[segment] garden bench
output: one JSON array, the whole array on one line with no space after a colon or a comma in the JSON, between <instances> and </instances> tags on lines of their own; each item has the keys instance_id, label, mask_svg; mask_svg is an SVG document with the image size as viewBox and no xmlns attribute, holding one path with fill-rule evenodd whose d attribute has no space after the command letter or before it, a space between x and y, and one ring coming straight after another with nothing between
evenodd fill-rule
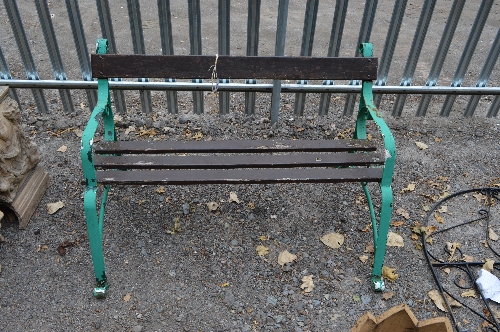
<instances>
[{"instance_id":1,"label":"garden bench","mask_svg":"<svg viewBox=\"0 0 500 332\"><path fill-rule=\"evenodd\" d=\"M107 54L107 40L98 40L96 53L91 56L93 78L98 78L98 102L82 135L81 158L85 180L84 205L89 240L97 286L94 290L94 296L100 298L105 297L108 286L105 270L102 242L105 206L110 185L161 185L233 184L314 183L360 182L366 195L373 228L374 250L374 260L372 274L372 284L375 290L382 291L385 286L381 275L392 208L392 191L391 187L395 158L395 144L391 132L373 104L372 81L377 76L377 59L372 57L372 44L361 44L362 57L342 58L287 57L206 56L190 56L119 55ZM233 79L269 79L298 80L353 79L362 81L361 99L353 139L301 140L180 141L117 141L111 105L108 77L133 78L145 77L186 79L211 77L215 66L218 76ZM374 120L381 132L384 143L383 147L367 139L366 120ZM378 183L380 190L380 211L375 211L367 185L370 181ZM103 140L96 144L94 137L102 119L104 129ZM98 184L104 185L100 207L96 201Z\"/></svg>"}]
</instances>

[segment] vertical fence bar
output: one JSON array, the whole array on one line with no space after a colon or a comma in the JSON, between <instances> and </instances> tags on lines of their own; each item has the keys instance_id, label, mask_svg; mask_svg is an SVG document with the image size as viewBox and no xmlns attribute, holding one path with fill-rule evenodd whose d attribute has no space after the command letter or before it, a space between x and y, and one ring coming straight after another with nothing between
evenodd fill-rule
<instances>
[{"instance_id":1,"label":"vertical fence bar","mask_svg":"<svg viewBox=\"0 0 500 332\"><path fill-rule=\"evenodd\" d=\"M116 55L117 51L112 23L112 20L108 0L96 0L96 2L100 24L102 36L103 38L107 39L109 47L109 52ZM122 113L126 113L126 106L124 92L121 90L113 90L113 97L116 111ZM110 81L121 81L121 78L110 78Z\"/></svg>"},{"instance_id":2,"label":"vertical fence bar","mask_svg":"<svg viewBox=\"0 0 500 332\"><path fill-rule=\"evenodd\" d=\"M8 80L12 79L8 65L2 51L1 46L0 48L0 80L4 80ZM12 88L9 88L9 94L11 98L15 100L18 104L21 110L21 106L16 90ZM1 84L3 83L0 81L0 85Z\"/></svg>"},{"instance_id":3,"label":"vertical fence bar","mask_svg":"<svg viewBox=\"0 0 500 332\"><path fill-rule=\"evenodd\" d=\"M39 76L36 67L29 45L18 8L15 0L4 0L4 4L6 8L7 13L18 47L28 80L39 80ZM42 113L48 113L48 108L44 94L42 89L31 89L38 109Z\"/></svg>"},{"instance_id":4,"label":"vertical fence bar","mask_svg":"<svg viewBox=\"0 0 500 332\"><path fill-rule=\"evenodd\" d=\"M288 16L288 12L289 0L279 0L278 8L277 23L276 37L275 50L275 56L284 56L285 43L286 37L286 28ZM277 123L279 115L280 102L281 84L281 80L273 80L273 85L271 101L271 109L270 120L271 124Z\"/></svg>"},{"instance_id":5,"label":"vertical fence bar","mask_svg":"<svg viewBox=\"0 0 500 332\"><path fill-rule=\"evenodd\" d=\"M434 9L436 0L426 0L422 8L419 20L412 43L408 59L404 70L402 79L399 86L411 86L417 63L419 58L428 28ZM393 109L392 115L396 117L401 115L407 94L401 94L397 96Z\"/></svg>"},{"instance_id":6,"label":"vertical fence bar","mask_svg":"<svg viewBox=\"0 0 500 332\"><path fill-rule=\"evenodd\" d=\"M360 55L358 46L365 42L369 42L373 25L375 13L377 8L378 0L374 0L370 1L366 1L358 40L356 47L355 56L359 56ZM344 116L352 116L357 97L357 94L347 94L344 109ZM351 80L348 85L358 85L361 83L359 81Z\"/></svg>"},{"instance_id":7,"label":"vertical fence bar","mask_svg":"<svg viewBox=\"0 0 500 332\"><path fill-rule=\"evenodd\" d=\"M67 79L62 60L57 41L48 6L47 0L36 0L35 3L39 19L48 51L55 78L57 80L63 81ZM59 89L59 92L63 107L65 112L74 113L74 108L73 103L69 89Z\"/></svg>"},{"instance_id":8,"label":"vertical fence bar","mask_svg":"<svg viewBox=\"0 0 500 332\"><path fill-rule=\"evenodd\" d=\"M258 54L259 33L260 19L260 14L261 0L248 0L248 9L247 32L247 45L246 56L257 56ZM245 92L245 114L250 115L255 114L255 110L256 92ZM244 83L251 84L255 84L258 82L254 79L247 79Z\"/></svg>"},{"instance_id":9,"label":"vertical fence bar","mask_svg":"<svg viewBox=\"0 0 500 332\"><path fill-rule=\"evenodd\" d=\"M66 0L66 6L71 27L76 51L81 69L82 73L82 77L84 81L92 81L91 69L90 65L89 56L79 8L77 0ZM96 90L87 89L86 91L89 109L91 110L95 107L97 100L97 95Z\"/></svg>"},{"instance_id":10,"label":"vertical fence bar","mask_svg":"<svg viewBox=\"0 0 500 332\"><path fill-rule=\"evenodd\" d=\"M425 86L436 86L447 54L460 17L466 0L455 0L452 6L438 49ZM423 95L420 102L416 115L417 117L421 116L425 116L427 110L430 102L433 96L431 95Z\"/></svg>"},{"instance_id":11,"label":"vertical fence bar","mask_svg":"<svg viewBox=\"0 0 500 332\"><path fill-rule=\"evenodd\" d=\"M320 0L307 0L302 39L301 50L300 56L311 56L312 52L314 37L319 1ZM296 93L295 97L294 110L294 115L303 115L305 104L306 97L306 93ZM299 80L296 84L307 84L307 80Z\"/></svg>"},{"instance_id":12,"label":"vertical fence bar","mask_svg":"<svg viewBox=\"0 0 500 332\"><path fill-rule=\"evenodd\" d=\"M389 27L384 47L381 58L375 85L381 86L385 86L387 81L388 75L399 35L403 18L407 3L407 0L400 0L395 2ZM379 107L382 98L382 94L374 94L374 102L377 108Z\"/></svg>"},{"instance_id":13,"label":"vertical fence bar","mask_svg":"<svg viewBox=\"0 0 500 332\"><path fill-rule=\"evenodd\" d=\"M160 30L162 50L162 55L174 55L173 41L172 26L170 4L170 0L158 0L158 10ZM167 91L166 94L168 111L173 114L178 114L178 108L177 91ZM175 82L175 78L165 78L165 82Z\"/></svg>"},{"instance_id":14,"label":"vertical fence bar","mask_svg":"<svg viewBox=\"0 0 500 332\"><path fill-rule=\"evenodd\" d=\"M330 57L338 57L342 38L347 9L348 4L348 0L337 0L336 2L332 26L330 37L329 46L327 56ZM327 114L329 109L331 98L331 93L323 93L320 97L319 109L318 110L318 115L322 116ZM322 85L333 85L335 81L331 80L324 80Z\"/></svg>"},{"instance_id":15,"label":"vertical fence bar","mask_svg":"<svg viewBox=\"0 0 500 332\"><path fill-rule=\"evenodd\" d=\"M201 17L200 0L188 0L189 31L190 43L190 55L201 55L202 53L201 23ZM193 110L195 114L202 114L204 110L204 106L203 91L192 91L193 99ZM192 82L195 83L201 83L204 81L201 79L193 79Z\"/></svg>"},{"instance_id":16,"label":"vertical fence bar","mask_svg":"<svg viewBox=\"0 0 500 332\"><path fill-rule=\"evenodd\" d=\"M450 86L455 87L461 87L463 80L471 59L476 47L493 3L493 0L483 0L480 6L467 41L465 48L462 55ZM446 98L440 113L440 116L449 116L452 107L456 98L456 95L448 95Z\"/></svg>"},{"instance_id":17,"label":"vertical fence bar","mask_svg":"<svg viewBox=\"0 0 500 332\"><path fill-rule=\"evenodd\" d=\"M499 56L500 52L500 28L497 32L497 34L486 60L478 79L476 83L476 87L485 87L493 70L495 64ZM481 97L480 95L472 95L469 101L464 114L464 117L472 117L479 101Z\"/></svg>"},{"instance_id":18,"label":"vertical fence bar","mask_svg":"<svg viewBox=\"0 0 500 332\"><path fill-rule=\"evenodd\" d=\"M218 55L230 55L230 0L219 0L218 3ZM219 92L219 114L229 114L230 104L230 92ZM223 84L226 83L230 83L229 79L220 78L222 79L218 79L219 83Z\"/></svg>"},{"instance_id":19,"label":"vertical fence bar","mask_svg":"<svg viewBox=\"0 0 500 332\"><path fill-rule=\"evenodd\" d=\"M130 29L131 31L133 48L135 54L146 54L145 48L142 25L140 6L139 0L127 0L127 5L129 16ZM145 113L152 113L151 98L151 91L147 90L140 90L140 97L142 109ZM138 78L138 82L149 82L149 78Z\"/></svg>"},{"instance_id":20,"label":"vertical fence bar","mask_svg":"<svg viewBox=\"0 0 500 332\"><path fill-rule=\"evenodd\" d=\"M500 108L500 95L497 95L493 101L489 111L488 112L487 117L490 118L495 117L498 115Z\"/></svg>"}]
</instances>

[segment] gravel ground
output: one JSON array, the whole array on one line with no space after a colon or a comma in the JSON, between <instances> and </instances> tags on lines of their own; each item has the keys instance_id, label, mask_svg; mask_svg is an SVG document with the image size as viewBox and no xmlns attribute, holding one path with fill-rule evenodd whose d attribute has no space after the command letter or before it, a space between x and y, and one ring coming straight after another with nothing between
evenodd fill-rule
<instances>
[{"instance_id":1,"label":"gravel ground","mask_svg":"<svg viewBox=\"0 0 500 332\"><path fill-rule=\"evenodd\" d=\"M394 180L394 211L401 207L409 213L408 220L394 212L393 221L404 221L403 225L390 228L404 238L404 247L388 247L385 265L396 269L400 277L394 282L388 282L385 293L375 293L370 288L370 259L364 264L359 258L371 242L371 233L363 231L369 222L361 186L354 184L329 185L301 184L167 187L165 193L157 193L157 186L116 187L112 189L107 210L104 238L104 249L110 288L107 300L97 300L92 297L94 278L83 215L78 129L82 130L89 114L85 109L75 117L41 115L23 104L25 129L40 148L43 167L51 174L51 184L25 231L18 230L17 224L3 223L2 232L6 240L0 247L0 313L1 329L8 331L281 331L347 331L367 309L376 315L397 304L407 303L419 319L433 318L439 311L428 299L427 292L436 287L422 252L416 248L411 238L410 226L425 219L425 206L433 203L428 197L469 188L489 186L499 175L496 161L500 155L500 120L484 118L386 118L395 136L398 154ZM204 139L304 138L331 139L353 127L354 119L340 116L343 102L337 99L326 117L294 117L290 106L294 96L283 95L279 125L271 126L264 113L251 117L242 116L240 104L241 95L235 94L232 115L221 117L213 112L200 116L191 115L186 107L179 115L169 115L161 106L153 116L145 116L133 111L118 121L120 139L136 139L137 132L124 133L129 126L154 128L157 138L184 140L201 131ZM341 249L330 249L318 240L328 232L340 232L346 237ZM278 254L285 249L299 257L295 262L282 268L277 261ZM301 291L302 277L313 274L315 287L309 294ZM47 214L46 203L63 201L66 206L53 215ZM56 249L64 241L76 242L62 257ZM167 234L178 217L182 231L177 234ZM269 247L269 254L261 257L255 252L258 245ZM213 201L219 204L218 211L210 212L205 204ZM241 203L229 202L229 192L236 192ZM311 95L309 115L319 98ZM402 192L412 181L417 185L414 191ZM214 97L206 94L207 108L211 109ZM416 141L429 145L427 149L419 150ZM393 297L385 301L383 294L394 293ZM56 151L63 145L68 147L65 153ZM163 96L159 95L154 103L161 104ZM258 99L265 105L268 95ZM376 132L371 128L374 139L378 140Z\"/></svg>"}]
</instances>

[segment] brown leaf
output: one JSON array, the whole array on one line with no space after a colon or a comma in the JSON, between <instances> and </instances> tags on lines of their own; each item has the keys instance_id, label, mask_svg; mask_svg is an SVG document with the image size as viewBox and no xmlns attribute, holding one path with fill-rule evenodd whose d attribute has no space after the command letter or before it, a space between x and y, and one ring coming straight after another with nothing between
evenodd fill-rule
<instances>
[{"instance_id":1,"label":"brown leaf","mask_svg":"<svg viewBox=\"0 0 500 332\"><path fill-rule=\"evenodd\" d=\"M278 265L279 263L282 267L283 266L287 263L293 262L293 261L297 259L297 256L293 254L292 254L286 250L280 253L278 257Z\"/></svg>"},{"instance_id":2,"label":"brown leaf","mask_svg":"<svg viewBox=\"0 0 500 332\"><path fill-rule=\"evenodd\" d=\"M467 262L473 262L474 260L473 256L468 255L464 254L462 257L462 261Z\"/></svg>"},{"instance_id":3,"label":"brown leaf","mask_svg":"<svg viewBox=\"0 0 500 332\"><path fill-rule=\"evenodd\" d=\"M369 257L367 255L363 255L359 257L360 261L363 263L365 263L367 261Z\"/></svg>"},{"instance_id":4,"label":"brown leaf","mask_svg":"<svg viewBox=\"0 0 500 332\"><path fill-rule=\"evenodd\" d=\"M489 227L488 237L493 241L497 241L499 238L497 234L495 233L491 227Z\"/></svg>"},{"instance_id":5,"label":"brown leaf","mask_svg":"<svg viewBox=\"0 0 500 332\"><path fill-rule=\"evenodd\" d=\"M61 201L57 201L59 202L51 203L47 203L47 209L48 213L52 215L65 206L65 203Z\"/></svg>"},{"instance_id":6,"label":"brown leaf","mask_svg":"<svg viewBox=\"0 0 500 332\"><path fill-rule=\"evenodd\" d=\"M302 280L303 284L299 287L304 290L304 292L308 293L312 291L314 287L313 276L314 275L310 275L302 278Z\"/></svg>"},{"instance_id":7,"label":"brown leaf","mask_svg":"<svg viewBox=\"0 0 500 332\"><path fill-rule=\"evenodd\" d=\"M132 294L128 293L124 296L123 301L125 302L129 302L131 298L131 295Z\"/></svg>"},{"instance_id":8,"label":"brown leaf","mask_svg":"<svg viewBox=\"0 0 500 332\"><path fill-rule=\"evenodd\" d=\"M436 220L440 223L444 223L444 218L440 216L436 213L434 213L434 216Z\"/></svg>"},{"instance_id":9,"label":"brown leaf","mask_svg":"<svg viewBox=\"0 0 500 332\"><path fill-rule=\"evenodd\" d=\"M165 193L165 188L162 186L157 189L156 188L156 192L159 194L161 194Z\"/></svg>"},{"instance_id":10,"label":"brown leaf","mask_svg":"<svg viewBox=\"0 0 500 332\"><path fill-rule=\"evenodd\" d=\"M420 150L424 150L428 148L428 145L424 144L426 143L419 142L415 142L415 143Z\"/></svg>"},{"instance_id":11,"label":"brown leaf","mask_svg":"<svg viewBox=\"0 0 500 332\"><path fill-rule=\"evenodd\" d=\"M367 253L374 253L374 247L372 243L367 243L369 244L366 244L364 252Z\"/></svg>"},{"instance_id":12,"label":"brown leaf","mask_svg":"<svg viewBox=\"0 0 500 332\"><path fill-rule=\"evenodd\" d=\"M444 268L443 271L444 272L447 274L449 274L451 272L450 268Z\"/></svg>"},{"instance_id":13,"label":"brown leaf","mask_svg":"<svg viewBox=\"0 0 500 332\"><path fill-rule=\"evenodd\" d=\"M448 310L445 303L443 298L438 290L432 290L428 292L428 295L434 303L438 309L439 309L444 312L448 312Z\"/></svg>"},{"instance_id":14,"label":"brown leaf","mask_svg":"<svg viewBox=\"0 0 500 332\"><path fill-rule=\"evenodd\" d=\"M397 227L402 226L404 223L404 221L392 221L394 222L390 222L390 226Z\"/></svg>"},{"instance_id":15,"label":"brown leaf","mask_svg":"<svg viewBox=\"0 0 500 332\"><path fill-rule=\"evenodd\" d=\"M409 184L408 185L407 187L402 189L401 193L410 192L415 190L416 184L417 183L413 182Z\"/></svg>"},{"instance_id":16,"label":"brown leaf","mask_svg":"<svg viewBox=\"0 0 500 332\"><path fill-rule=\"evenodd\" d=\"M474 289L471 289L469 290L462 293L461 292L461 296L465 298L466 297L470 297L477 298L476 294Z\"/></svg>"},{"instance_id":17,"label":"brown leaf","mask_svg":"<svg viewBox=\"0 0 500 332\"><path fill-rule=\"evenodd\" d=\"M71 242L66 240L66 241L63 242L59 244L59 246L57 248L58 253L62 256L64 256L66 253L66 248L74 245L74 242Z\"/></svg>"},{"instance_id":18,"label":"brown leaf","mask_svg":"<svg viewBox=\"0 0 500 332\"><path fill-rule=\"evenodd\" d=\"M405 219L409 219L409 213L404 209L400 207L396 210L396 214L397 214L405 218Z\"/></svg>"},{"instance_id":19,"label":"brown leaf","mask_svg":"<svg viewBox=\"0 0 500 332\"><path fill-rule=\"evenodd\" d=\"M64 153L65 152L67 151L67 146L63 145L56 151Z\"/></svg>"},{"instance_id":20,"label":"brown leaf","mask_svg":"<svg viewBox=\"0 0 500 332\"><path fill-rule=\"evenodd\" d=\"M389 280L389 281L394 282L399 276L399 275L394 273L396 269L391 268L384 266L383 265L382 272L382 277Z\"/></svg>"},{"instance_id":21,"label":"brown leaf","mask_svg":"<svg viewBox=\"0 0 500 332\"><path fill-rule=\"evenodd\" d=\"M404 242L403 238L399 235L395 233L391 232L389 232L388 234L387 243L386 241L387 246L396 247L404 247Z\"/></svg>"},{"instance_id":22,"label":"brown leaf","mask_svg":"<svg viewBox=\"0 0 500 332\"><path fill-rule=\"evenodd\" d=\"M166 231L166 233L174 235L180 233L181 231L180 222L180 218L175 218L174 220L174 224L171 229Z\"/></svg>"},{"instance_id":23,"label":"brown leaf","mask_svg":"<svg viewBox=\"0 0 500 332\"><path fill-rule=\"evenodd\" d=\"M486 259L486 263L482 266L482 270L483 269L491 273L493 270L493 268L495 261L490 259Z\"/></svg>"},{"instance_id":24,"label":"brown leaf","mask_svg":"<svg viewBox=\"0 0 500 332\"><path fill-rule=\"evenodd\" d=\"M236 193L234 192L230 192L229 202L236 202L238 205L240 202L238 198Z\"/></svg>"},{"instance_id":25,"label":"brown leaf","mask_svg":"<svg viewBox=\"0 0 500 332\"><path fill-rule=\"evenodd\" d=\"M321 242L330 247L335 249L340 248L344 242L344 237L342 234L336 233L329 233L320 238Z\"/></svg>"},{"instance_id":26,"label":"brown leaf","mask_svg":"<svg viewBox=\"0 0 500 332\"><path fill-rule=\"evenodd\" d=\"M219 205L215 202L209 202L208 204L207 202L207 206L209 210L210 211L216 211L218 209Z\"/></svg>"},{"instance_id":27,"label":"brown leaf","mask_svg":"<svg viewBox=\"0 0 500 332\"><path fill-rule=\"evenodd\" d=\"M256 250L258 254L258 256L263 256L269 253L269 249L267 247L260 245L256 247Z\"/></svg>"},{"instance_id":28,"label":"brown leaf","mask_svg":"<svg viewBox=\"0 0 500 332\"><path fill-rule=\"evenodd\" d=\"M382 296L384 300L388 300L392 298L394 296L394 292L386 292L385 294L384 292Z\"/></svg>"},{"instance_id":29,"label":"brown leaf","mask_svg":"<svg viewBox=\"0 0 500 332\"><path fill-rule=\"evenodd\" d=\"M438 212L443 213L448 213L448 207L444 205L442 206L440 206L439 210L438 208Z\"/></svg>"},{"instance_id":30,"label":"brown leaf","mask_svg":"<svg viewBox=\"0 0 500 332\"><path fill-rule=\"evenodd\" d=\"M457 248L460 248L460 244L456 242L446 242L447 250L449 251L450 255L449 260L450 262L454 260L454 254Z\"/></svg>"},{"instance_id":31,"label":"brown leaf","mask_svg":"<svg viewBox=\"0 0 500 332\"><path fill-rule=\"evenodd\" d=\"M463 307L463 305L459 302L447 294L445 294L446 298L448 302L451 307Z\"/></svg>"}]
</instances>

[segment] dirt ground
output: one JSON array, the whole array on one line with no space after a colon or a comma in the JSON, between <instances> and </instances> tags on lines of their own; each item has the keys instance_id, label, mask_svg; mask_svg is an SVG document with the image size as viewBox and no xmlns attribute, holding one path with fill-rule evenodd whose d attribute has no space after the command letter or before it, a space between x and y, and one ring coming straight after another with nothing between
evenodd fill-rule
<instances>
[{"instance_id":1,"label":"dirt ground","mask_svg":"<svg viewBox=\"0 0 500 332\"><path fill-rule=\"evenodd\" d=\"M25 231L4 221L1 231L6 241L0 245L0 331L347 331L366 310L378 315L394 305L406 303L420 320L442 315L426 294L437 287L422 251L412 237L411 226L424 221L428 209L439 196L465 189L488 187L499 183L500 119L484 117L493 97L482 97L474 118L461 118L469 97L459 96L449 118L438 117L444 97L435 97L426 117L414 118L420 96L409 96L402 118L390 117L394 96L384 96L380 109L395 137L398 151L393 187L395 195L393 221L404 222L390 229L403 237L404 247L388 247L385 264L400 276L395 282L388 282L385 293L374 293L369 285L371 254L364 252L372 234L364 231L369 221L360 186L354 184L336 185L298 185L166 187L166 193L157 193L158 187L115 187L111 192L106 216L104 246L110 289L105 301L92 298L94 279L83 214L79 130L83 130L90 113L84 91L72 91L76 114L65 114L57 91L45 91L51 113L43 114L37 110L30 91L18 89L26 131L37 144L42 155L41 166L51 174L51 184ZM129 126L152 128L166 139L188 140L187 131L195 130L212 139L295 138L330 139L354 126L354 119L342 116L344 96L334 97L327 117L316 116L319 95L309 95L304 117L293 116L293 95L282 95L279 124L273 127L267 122L269 95L258 95L259 114L250 118L242 115L243 94L232 95L230 116L217 116L215 96L205 93L206 115L196 116L191 113L191 93L180 93L179 115L167 114L164 93L152 92L155 114L141 114L138 92L126 92L128 110L119 121L119 139L136 139L134 132L125 134ZM452 2L438 1L413 82L424 86ZM49 3L68 78L82 79L63 0ZM34 4L26 0L18 2L41 79L53 78ZM408 4L388 83L399 84L423 1ZM450 84L480 2L467 2L439 83ZM473 86L499 26L500 2L495 1L463 85ZM0 43L13 77L24 78L24 71L3 5L0 5ZM246 47L246 1L231 1L231 49L234 54L244 54ZM263 2L259 54L274 54L277 1ZM212 54L217 52L217 1L202 1L203 53ZM140 1L147 53L160 54L156 1ZM297 55L300 49L305 2L291 1L285 55ZM189 54L189 41L186 2L172 2L175 54ZM126 1L111 1L111 9L119 53L131 53ZM313 55L326 55L334 6L328 2L320 3ZM353 56L363 8L362 2L351 2L340 54ZM380 1L371 38L377 57L381 55L392 10L391 1ZM92 52L101 31L93 0L79 1L89 48ZM477 231L465 231L441 240L462 243L478 261L492 257L480 250L483 245ZM471 196L455 205L449 203L449 214L444 213L444 227L460 220L461 211L478 211L477 200ZM330 249L318 240L329 231L342 233L346 240L341 249ZM297 261L283 269L277 262L278 253L285 249L297 255ZM477 330L482 320L464 313L460 317L461 329ZM308 294L300 288L303 276L314 275L315 288ZM49 216L46 204L63 200L66 207ZM62 257L56 248L64 241L76 242ZM178 217L183 231L176 235L167 234ZM497 229L499 206L492 207L491 227ZM258 245L269 247L269 254L260 258L255 250ZM220 207L216 213L208 211L207 202L217 202ZM499 86L500 76L496 67L490 84ZM229 192L236 192L241 203L229 202ZM415 142L423 142L429 147L422 151ZM402 190L414 182L415 190ZM364 264L359 257L370 256ZM64 144L66 152L56 151ZM370 129L377 141L375 128Z\"/></svg>"}]
</instances>

